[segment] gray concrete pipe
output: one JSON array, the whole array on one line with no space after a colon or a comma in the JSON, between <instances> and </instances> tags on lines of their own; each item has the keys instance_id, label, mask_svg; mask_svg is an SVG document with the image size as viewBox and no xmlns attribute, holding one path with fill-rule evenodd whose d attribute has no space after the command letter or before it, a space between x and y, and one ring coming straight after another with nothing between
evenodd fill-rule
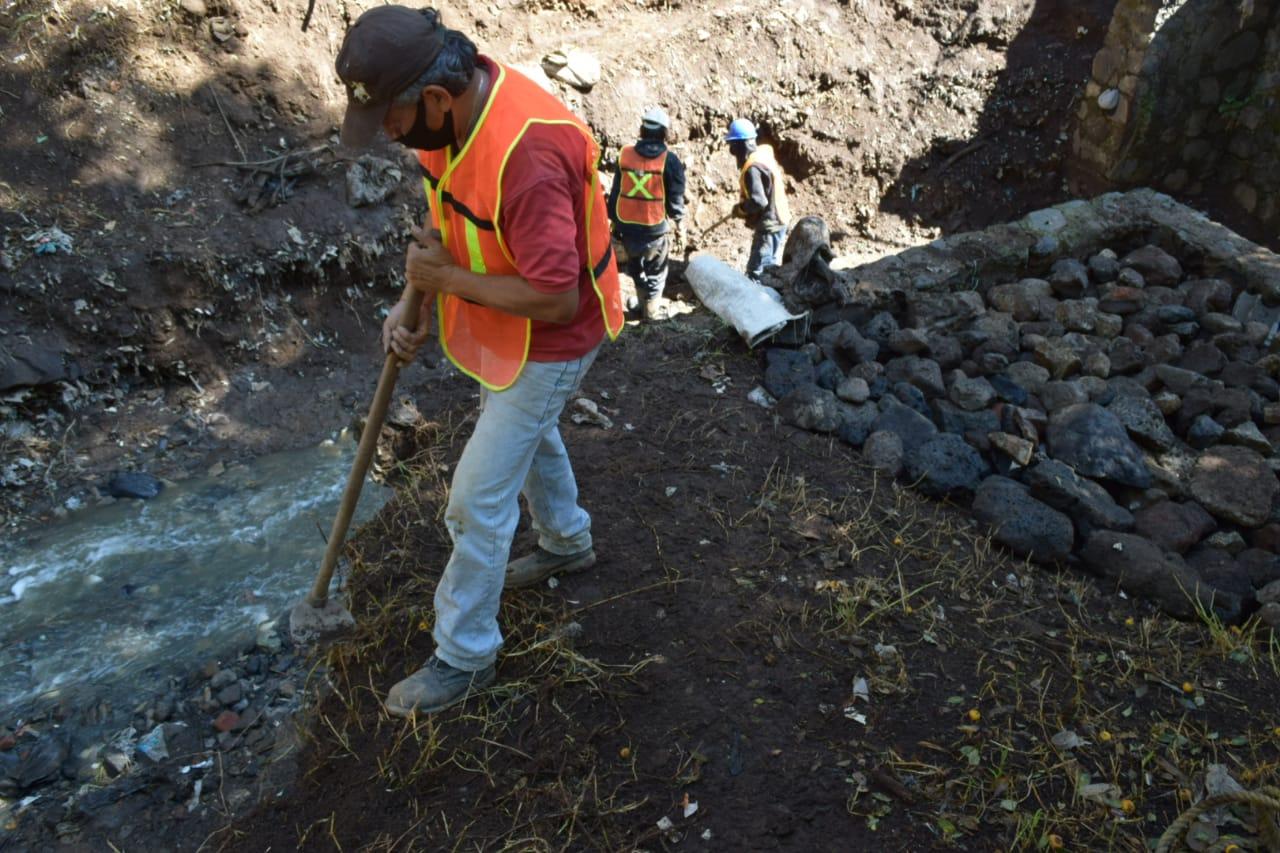
<instances>
[{"instance_id":1,"label":"gray concrete pipe","mask_svg":"<svg viewBox=\"0 0 1280 853\"><path fill-rule=\"evenodd\" d=\"M786 310L778 293L772 288L758 284L712 255L698 252L688 262L685 275L695 293L707 308L736 329L750 349L773 338L778 343L799 344L808 337L809 311L795 316Z\"/></svg>"}]
</instances>

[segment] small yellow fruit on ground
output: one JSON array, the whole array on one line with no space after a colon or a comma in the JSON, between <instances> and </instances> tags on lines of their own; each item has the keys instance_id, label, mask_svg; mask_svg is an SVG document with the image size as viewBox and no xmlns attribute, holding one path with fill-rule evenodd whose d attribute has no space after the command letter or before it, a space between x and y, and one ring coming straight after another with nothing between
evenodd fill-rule
<instances>
[{"instance_id":1,"label":"small yellow fruit on ground","mask_svg":"<svg viewBox=\"0 0 1280 853\"><path fill-rule=\"evenodd\" d=\"M1182 689L1184 693L1191 693L1195 692L1195 687L1193 683L1189 681L1187 681L1182 684Z\"/></svg>"},{"instance_id":2,"label":"small yellow fruit on ground","mask_svg":"<svg viewBox=\"0 0 1280 853\"><path fill-rule=\"evenodd\" d=\"M1134 618L1131 616L1125 619L1124 622L1125 626L1129 627L1133 627L1136 623Z\"/></svg>"},{"instance_id":3,"label":"small yellow fruit on ground","mask_svg":"<svg viewBox=\"0 0 1280 853\"><path fill-rule=\"evenodd\" d=\"M973 722L978 722L981 718L981 713L978 709L974 708L969 710L967 714L969 720Z\"/></svg>"},{"instance_id":4,"label":"small yellow fruit on ground","mask_svg":"<svg viewBox=\"0 0 1280 853\"><path fill-rule=\"evenodd\" d=\"M1124 799L1121 803L1121 809L1126 814L1131 814L1135 811L1136 807L1135 803L1129 799Z\"/></svg>"},{"instance_id":5,"label":"small yellow fruit on ground","mask_svg":"<svg viewBox=\"0 0 1280 853\"><path fill-rule=\"evenodd\" d=\"M1050 849L1059 850L1064 848L1065 844L1062 838L1055 834L1050 834L1048 837L1048 845Z\"/></svg>"},{"instance_id":6,"label":"small yellow fruit on ground","mask_svg":"<svg viewBox=\"0 0 1280 853\"><path fill-rule=\"evenodd\" d=\"M631 748L628 746L624 746L620 748L619 753L620 758L625 759L623 760L630 758L631 754Z\"/></svg>"},{"instance_id":7,"label":"small yellow fruit on ground","mask_svg":"<svg viewBox=\"0 0 1280 853\"><path fill-rule=\"evenodd\" d=\"M1113 735L1107 730L1102 730L1099 734L1099 741L1106 743L1112 741Z\"/></svg>"}]
</instances>

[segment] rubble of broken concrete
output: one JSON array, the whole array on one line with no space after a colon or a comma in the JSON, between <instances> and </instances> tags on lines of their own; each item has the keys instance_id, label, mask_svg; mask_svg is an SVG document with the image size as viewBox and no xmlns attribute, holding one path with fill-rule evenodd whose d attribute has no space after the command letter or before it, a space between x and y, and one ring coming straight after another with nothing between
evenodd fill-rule
<instances>
[{"instance_id":1,"label":"rubble of broken concrete","mask_svg":"<svg viewBox=\"0 0 1280 853\"><path fill-rule=\"evenodd\" d=\"M957 235L849 270L832 271L822 221L809 217L798 226L772 279L792 309L813 311L811 340L802 347L766 349L764 383L785 422L831 435L857 447L868 464L933 496L966 503L999 543L1019 555L1047 564L1075 564L1179 617L1237 622L1257 612L1272 628L1280 627L1280 348L1280 258L1157 192L1138 190L1036 211L1019 222Z\"/></svg>"}]
</instances>

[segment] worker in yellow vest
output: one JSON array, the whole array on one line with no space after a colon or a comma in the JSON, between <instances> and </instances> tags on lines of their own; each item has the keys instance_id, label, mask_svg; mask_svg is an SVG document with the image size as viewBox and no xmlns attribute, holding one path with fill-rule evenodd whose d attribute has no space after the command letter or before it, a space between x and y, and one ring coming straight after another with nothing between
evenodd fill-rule
<instances>
[{"instance_id":1,"label":"worker in yellow vest","mask_svg":"<svg viewBox=\"0 0 1280 853\"><path fill-rule=\"evenodd\" d=\"M609 211L615 239L622 244L625 255L625 270L635 283L638 307L644 319L652 321L667 318L667 305L663 295L668 272L669 250L682 248L685 186L685 169L677 155L666 146L671 120L662 108L653 108L642 116L638 142L622 149L609 196Z\"/></svg>"},{"instance_id":2,"label":"worker in yellow vest","mask_svg":"<svg viewBox=\"0 0 1280 853\"><path fill-rule=\"evenodd\" d=\"M791 217L790 210L784 187L784 175L774 155L772 146L765 144L757 145L757 129L751 121L739 118L731 122L725 139L739 167L740 200L733 212L744 219L754 232L747 268L747 276L758 283L766 267L781 264L783 248Z\"/></svg>"},{"instance_id":3,"label":"worker in yellow vest","mask_svg":"<svg viewBox=\"0 0 1280 853\"><path fill-rule=\"evenodd\" d=\"M394 716L436 712L457 703L494 681L496 655L503 641L497 618L502 588L533 585L556 573L586 570L594 563L589 516L580 506L573 472L557 424L564 404L580 385L606 337L615 338L623 325L623 311L603 192L598 177L599 148L586 125L539 85L508 66L481 55L463 33L444 27L436 10L384 5L365 11L347 33L335 64L349 96L341 140L349 146L365 146L379 130L418 153L432 227L415 229L406 256L406 295L391 309L383 328L383 346L409 361L426 338L431 306L428 300L416 330L401 325L411 287L434 299L441 348L455 366L480 385L480 416L456 466L444 519L454 547L435 593L434 652L423 667L391 688L384 705ZM523 492L540 542L535 552L507 565Z\"/></svg>"}]
</instances>

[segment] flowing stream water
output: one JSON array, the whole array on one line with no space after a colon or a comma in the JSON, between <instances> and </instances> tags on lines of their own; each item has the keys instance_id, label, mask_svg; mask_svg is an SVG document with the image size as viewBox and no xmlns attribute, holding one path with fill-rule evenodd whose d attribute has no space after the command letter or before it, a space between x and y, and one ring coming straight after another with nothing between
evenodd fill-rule
<instances>
[{"instance_id":1,"label":"flowing stream water","mask_svg":"<svg viewBox=\"0 0 1280 853\"><path fill-rule=\"evenodd\" d=\"M66 519L0 543L0 708L84 694L116 700L162 690L169 676L188 676L210 659L235 650L233 644L304 596L320 564L326 537L354 456L354 443L346 441L268 456L215 477L194 478L171 486L150 501L125 500L76 512ZM367 482L352 526L370 518L391 494L386 488Z\"/></svg>"}]
</instances>

